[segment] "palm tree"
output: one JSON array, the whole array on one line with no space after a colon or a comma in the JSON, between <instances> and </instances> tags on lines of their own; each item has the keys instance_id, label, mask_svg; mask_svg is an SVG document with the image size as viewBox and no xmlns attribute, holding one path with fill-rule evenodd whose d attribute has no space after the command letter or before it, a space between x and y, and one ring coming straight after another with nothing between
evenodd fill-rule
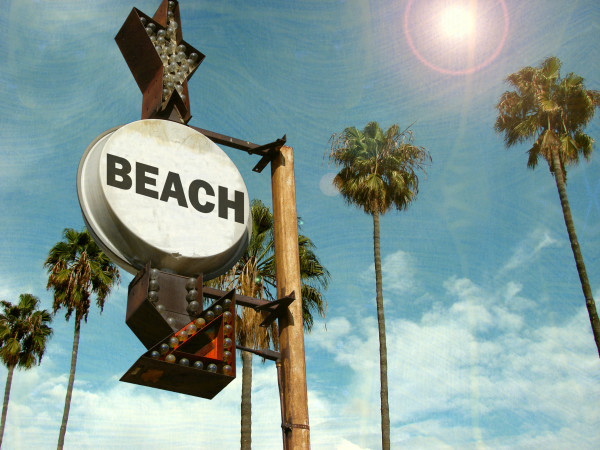
<instances>
[{"instance_id":1,"label":"palm tree","mask_svg":"<svg viewBox=\"0 0 600 450\"><path fill-rule=\"evenodd\" d=\"M105 300L110 293L113 286L119 282L120 277L118 269L96 244L87 230L80 232L67 227L63 232L63 240L56 243L50 251L48 257L44 263L49 275L47 288L54 291L53 313L64 307L66 311L65 318L69 320L74 311L75 315L74 335L70 371L63 416L58 443L58 450L63 448L71 400L79 342L81 321L87 321L92 293L96 295L96 303L102 313Z\"/></svg>"},{"instance_id":2,"label":"palm tree","mask_svg":"<svg viewBox=\"0 0 600 450\"><path fill-rule=\"evenodd\" d=\"M499 114L495 124L496 132L503 133L506 147L533 140L533 145L528 151L528 167L534 170L541 156L545 159L556 182L564 218L584 296L596 345L600 356L600 323L580 247L577 239L566 190L566 166L578 163L580 155L589 161L594 140L583 132L584 127L593 117L596 107L600 106L600 91L584 89L584 78L570 72L562 79L560 75L561 61L555 57L548 57L537 68L526 67L508 76L507 81L515 90L503 93L497 106Z\"/></svg>"},{"instance_id":3,"label":"palm tree","mask_svg":"<svg viewBox=\"0 0 600 450\"><path fill-rule=\"evenodd\" d=\"M423 170L424 165L432 160L426 148L413 145L413 134L408 128L400 132L399 125L393 125L383 132L377 122L369 122L361 132L354 127L345 128L341 133L332 135L329 161L342 168L332 181L348 204L357 206L373 217L374 258L376 281L376 300L378 321L380 364L380 381L382 444L383 449L390 449L390 432L387 371L387 352L383 301L380 244L380 216L392 208L404 211L416 197L418 192L418 181L417 172Z\"/></svg>"},{"instance_id":4,"label":"palm tree","mask_svg":"<svg viewBox=\"0 0 600 450\"><path fill-rule=\"evenodd\" d=\"M223 289L236 289L241 295L267 300L274 300L275 284L275 271L273 229L273 216L268 207L258 200L254 200L251 205L253 231L247 250L238 263L228 273L208 283ZM315 246L307 236L298 235L301 278L302 284L301 288L304 328L309 332L313 324L313 312L325 317L325 307L322 291L327 288L329 273L321 264L314 252ZM236 324L237 342L242 346L255 349L278 348L278 331L275 323L266 329L259 326L266 315L248 308L242 308L241 314L237 318ZM251 449L251 397L252 375L252 353L242 350L241 443L241 449Z\"/></svg>"},{"instance_id":5,"label":"palm tree","mask_svg":"<svg viewBox=\"0 0 600 450\"><path fill-rule=\"evenodd\" d=\"M36 364L40 364L48 341L52 333L52 329L48 326L52 319L48 310L37 310L39 299L31 294L20 294L19 303L15 305L7 301L0 301L3 311L0 315L0 359L7 366L8 370L0 428L0 448L2 442L13 375L15 367L30 369Z\"/></svg>"}]
</instances>

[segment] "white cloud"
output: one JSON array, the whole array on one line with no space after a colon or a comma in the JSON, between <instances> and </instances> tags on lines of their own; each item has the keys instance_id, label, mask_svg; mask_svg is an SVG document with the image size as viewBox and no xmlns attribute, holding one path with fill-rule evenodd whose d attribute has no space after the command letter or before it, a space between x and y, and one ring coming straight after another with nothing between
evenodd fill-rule
<instances>
[{"instance_id":1,"label":"white cloud","mask_svg":"<svg viewBox=\"0 0 600 450\"><path fill-rule=\"evenodd\" d=\"M522 267L534 260L541 251L548 247L559 245L559 242L550 234L549 230L540 228L535 230L521 242L517 246L512 256L499 273L501 274Z\"/></svg>"},{"instance_id":2,"label":"white cloud","mask_svg":"<svg viewBox=\"0 0 600 450\"><path fill-rule=\"evenodd\" d=\"M579 443L585 448L593 448L590 443L600 441L598 401L600 397L598 362L584 307L561 324L534 325L530 320L533 313L531 300L519 298L520 286L512 282L495 290L486 289L467 279L450 278L444 285L452 301L447 304L440 303L416 321L386 319L388 358L389 396L393 443L410 448L475 448L479 444L494 447L510 446L517 442L524 447L536 447L538 442L545 444L545 448L570 448ZM332 353L335 361L351 370L349 391L353 394L343 406L337 406L343 413L368 422L371 428L364 445L377 446L379 419L378 343L376 320L363 320L359 328L344 318L329 321L328 333L318 331L309 337L309 343Z\"/></svg>"},{"instance_id":3,"label":"white cloud","mask_svg":"<svg viewBox=\"0 0 600 450\"><path fill-rule=\"evenodd\" d=\"M415 275L410 255L402 250L398 250L383 257L382 264L382 281L384 291L398 293L402 294L412 292L416 286ZM368 270L361 275L362 280L369 284L370 286L374 285L375 275L374 263L370 265Z\"/></svg>"},{"instance_id":4,"label":"white cloud","mask_svg":"<svg viewBox=\"0 0 600 450\"><path fill-rule=\"evenodd\" d=\"M389 315L386 321L387 331L389 393L393 446L405 448L517 448L591 448L600 440L598 404L600 400L600 373L585 308L555 324L531 320L538 313L533 300L523 297L520 284L508 282L493 289L479 285L468 278L451 277L443 284L446 294L418 319L406 320ZM241 376L211 401L120 383L118 373L99 385L77 377L68 428L67 448L190 448L207 447L236 448L239 444L239 407ZM329 320L326 332L319 326L305 338L309 364L331 364L334 370L309 371L309 397L312 448L380 448L378 342L376 318L336 316ZM40 368L15 374L5 436L5 449L54 448L62 415L68 368L56 368L57 352L48 352ZM254 359L253 381L253 447L259 449L281 448L279 401L274 363ZM406 254L397 251L391 261L407 262Z\"/></svg>"}]
</instances>

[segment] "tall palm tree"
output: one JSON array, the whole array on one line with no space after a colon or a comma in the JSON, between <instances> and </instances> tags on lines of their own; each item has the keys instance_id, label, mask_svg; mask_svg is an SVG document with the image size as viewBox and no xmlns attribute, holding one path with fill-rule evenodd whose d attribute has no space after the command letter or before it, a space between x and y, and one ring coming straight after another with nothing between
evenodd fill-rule
<instances>
[{"instance_id":1,"label":"tall palm tree","mask_svg":"<svg viewBox=\"0 0 600 450\"><path fill-rule=\"evenodd\" d=\"M275 264L274 257L273 216L268 207L258 200L254 200L251 205L253 231L246 253L228 273L208 283L223 289L236 289L240 294L266 300L275 300ZM309 332L313 324L313 312L325 317L325 306L322 290L326 289L330 275L328 271L322 266L314 252L315 246L307 236L298 235L301 279L302 284L301 288L304 328ZM237 342L242 346L255 349L278 348L278 335L276 323L265 329L259 326L266 315L247 308L241 308L242 310L236 321ZM241 442L241 449L251 449L251 397L252 375L252 353L242 351Z\"/></svg>"},{"instance_id":2,"label":"tall palm tree","mask_svg":"<svg viewBox=\"0 0 600 450\"><path fill-rule=\"evenodd\" d=\"M503 133L506 147L533 140L533 145L528 151L528 159L527 166L532 169L536 167L540 157L545 159L556 182L564 218L583 292L597 349L600 357L600 323L580 247L577 238L566 190L566 166L578 163L580 155L589 161L594 140L582 131L594 115L596 109L600 104L600 91L585 89L584 78L570 72L562 79L560 75L561 61L555 57L549 57L542 62L538 68L526 67L508 76L506 81L516 90L503 92L497 107L499 114L495 124L496 132Z\"/></svg>"},{"instance_id":3,"label":"tall palm tree","mask_svg":"<svg viewBox=\"0 0 600 450\"><path fill-rule=\"evenodd\" d=\"M52 330L49 325L52 319L48 310L38 310L39 299L31 294L21 294L17 305L4 300L0 302L3 311L0 315L0 358L8 370L0 428L0 448L2 442L13 375L15 367L28 369L41 362L48 340L52 334Z\"/></svg>"},{"instance_id":4,"label":"tall palm tree","mask_svg":"<svg viewBox=\"0 0 600 450\"><path fill-rule=\"evenodd\" d=\"M390 432L387 371L387 352L383 300L380 243L380 216L391 209L402 210L406 209L416 197L418 192L418 179L417 172L422 171L425 164L431 162L430 153L424 148L413 144L413 133L408 129L401 131L398 125L393 125L384 132L377 122L369 122L361 132L354 127L345 128L343 132L332 135L329 161L342 168L332 181L348 204L357 206L373 217L374 258L376 281L376 299L379 337L382 446L384 450L390 448Z\"/></svg>"},{"instance_id":5,"label":"tall palm tree","mask_svg":"<svg viewBox=\"0 0 600 450\"><path fill-rule=\"evenodd\" d=\"M58 450L63 448L71 400L79 342L81 321L87 321L92 293L96 298L96 303L102 313L105 301L113 286L119 282L120 278L118 269L96 244L87 230L79 232L73 229L66 228L63 233L63 240L56 243L50 251L44 265L49 275L47 289L52 289L54 293L53 311L55 315L60 308L66 308L65 317L68 321L75 312L74 334L70 372L63 416L58 443Z\"/></svg>"}]
</instances>

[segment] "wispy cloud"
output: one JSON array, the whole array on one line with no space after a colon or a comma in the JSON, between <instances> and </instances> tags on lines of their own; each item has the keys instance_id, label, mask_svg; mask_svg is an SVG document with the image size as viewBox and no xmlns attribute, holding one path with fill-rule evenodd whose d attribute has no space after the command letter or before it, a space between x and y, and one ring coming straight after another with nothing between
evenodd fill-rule
<instances>
[{"instance_id":1,"label":"wispy cloud","mask_svg":"<svg viewBox=\"0 0 600 450\"><path fill-rule=\"evenodd\" d=\"M518 244L514 251L512 256L501 270L500 273L503 274L509 271L517 269L522 267L534 260L542 250L548 247L560 245L558 241L552 236L549 230L545 229L536 229L522 241Z\"/></svg>"}]
</instances>

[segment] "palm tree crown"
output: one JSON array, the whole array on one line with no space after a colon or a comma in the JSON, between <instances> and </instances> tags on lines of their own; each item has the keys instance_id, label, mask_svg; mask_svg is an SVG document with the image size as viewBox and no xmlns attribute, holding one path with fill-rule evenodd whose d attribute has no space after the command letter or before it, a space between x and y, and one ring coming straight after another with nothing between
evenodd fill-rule
<instances>
[{"instance_id":1,"label":"palm tree crown","mask_svg":"<svg viewBox=\"0 0 600 450\"><path fill-rule=\"evenodd\" d=\"M422 147L413 145L413 133L408 129L401 131L398 125L393 125L383 132L377 122L369 122L361 132L356 127L348 127L341 133L332 135L329 160L341 168L333 182L347 202L363 208L364 212L370 214L383 214L391 208L399 210L406 209L418 193L418 180L417 173L427 163L431 161L429 153Z\"/></svg>"},{"instance_id":2,"label":"palm tree crown","mask_svg":"<svg viewBox=\"0 0 600 450\"><path fill-rule=\"evenodd\" d=\"M0 315L0 358L7 367L14 366L28 369L40 363L45 350L47 341L53 332L49 325L52 320L49 311L36 309L39 305L39 299L30 294L20 294L19 303L15 305L5 300L0 302L3 311Z\"/></svg>"},{"instance_id":3,"label":"palm tree crown","mask_svg":"<svg viewBox=\"0 0 600 450\"><path fill-rule=\"evenodd\" d=\"M569 72L564 78L560 77L561 61L555 57L549 57L543 61L538 68L526 67L515 73L508 76L506 80L515 90L503 92L497 107L499 114L495 124L495 130L499 133L504 133L504 139L507 147L533 139L534 143L528 151L529 156L527 165L532 169L536 168L540 155L547 161L553 174L551 150L553 146L557 147L564 182L566 178L566 166L577 163L581 154L588 161L592 151L593 139L582 131L594 116L595 108L600 106L600 91L585 89L584 80L581 76Z\"/></svg>"},{"instance_id":4,"label":"palm tree crown","mask_svg":"<svg viewBox=\"0 0 600 450\"><path fill-rule=\"evenodd\" d=\"M87 230L81 232L68 228L63 231L64 240L57 242L50 251L44 265L49 274L47 288L54 290L54 297L53 310L55 314L63 306L66 310L65 316L67 321L75 310L76 321L87 320L90 306L90 297L93 292L96 296L96 303L102 312L105 300L114 285L119 282L120 278L118 269L96 244Z\"/></svg>"}]
</instances>

